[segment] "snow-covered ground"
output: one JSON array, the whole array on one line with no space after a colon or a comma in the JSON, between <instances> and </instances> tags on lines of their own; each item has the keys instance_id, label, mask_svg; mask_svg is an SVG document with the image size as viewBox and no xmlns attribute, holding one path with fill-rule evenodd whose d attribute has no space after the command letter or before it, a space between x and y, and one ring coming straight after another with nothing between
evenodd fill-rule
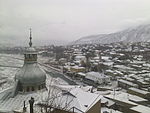
<instances>
[{"instance_id":1,"label":"snow-covered ground","mask_svg":"<svg viewBox=\"0 0 150 113\"><path fill-rule=\"evenodd\" d=\"M23 60L18 60L23 58L21 57L23 56L19 55L4 54L0 54L0 90L2 90L6 88L11 86L13 83L13 79L16 73L23 64ZM5 82L3 84L3 81L7 81Z\"/></svg>"},{"instance_id":2,"label":"snow-covered ground","mask_svg":"<svg viewBox=\"0 0 150 113\"><path fill-rule=\"evenodd\" d=\"M0 54L0 91L9 87L13 85L14 83L14 77L16 73L20 68L21 67L23 66L24 60L23 60L24 58L23 57L25 56L21 55L17 54L19 55L13 54L14 55L10 54ZM55 83L60 84L67 84L67 82L66 82L60 78L58 76L57 78L53 78L53 81L55 81ZM44 63L47 59L39 56L38 59L38 60L40 63ZM48 80L50 80L51 76L47 75L48 76Z\"/></svg>"}]
</instances>

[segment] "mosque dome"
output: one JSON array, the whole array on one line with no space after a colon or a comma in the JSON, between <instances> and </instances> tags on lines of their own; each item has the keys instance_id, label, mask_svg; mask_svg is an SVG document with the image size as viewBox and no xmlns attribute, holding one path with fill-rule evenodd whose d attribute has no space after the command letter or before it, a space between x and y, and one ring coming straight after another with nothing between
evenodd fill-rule
<instances>
[{"instance_id":1,"label":"mosque dome","mask_svg":"<svg viewBox=\"0 0 150 113\"><path fill-rule=\"evenodd\" d=\"M24 64L24 65L16 74L15 79L17 79L23 86L27 86L31 85L29 86L34 86L42 84L44 84L46 79L46 73L39 67L38 63L27 63L29 64Z\"/></svg>"},{"instance_id":2,"label":"mosque dome","mask_svg":"<svg viewBox=\"0 0 150 113\"><path fill-rule=\"evenodd\" d=\"M40 67L37 61L37 53L39 53L35 50L36 49L32 47L32 43L31 30L30 31L30 39L29 46L26 50L24 54L24 64L22 68L16 73L15 78L16 83L17 81L18 86L18 90L21 91L26 92L38 90L45 88L46 74Z\"/></svg>"}]
</instances>

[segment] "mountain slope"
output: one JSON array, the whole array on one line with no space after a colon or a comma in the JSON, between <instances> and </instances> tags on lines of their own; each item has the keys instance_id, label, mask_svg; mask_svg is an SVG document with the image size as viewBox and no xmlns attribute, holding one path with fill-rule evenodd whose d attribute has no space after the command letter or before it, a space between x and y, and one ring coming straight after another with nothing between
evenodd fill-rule
<instances>
[{"instance_id":1,"label":"mountain slope","mask_svg":"<svg viewBox=\"0 0 150 113\"><path fill-rule=\"evenodd\" d=\"M148 41L149 43L150 39L150 24L148 25L142 25L132 28L127 29L119 32L108 34L106 34L94 35L81 38L80 39L75 41L72 43L73 45L76 44L96 44L98 43L105 44L119 42L143 42Z\"/></svg>"}]
</instances>

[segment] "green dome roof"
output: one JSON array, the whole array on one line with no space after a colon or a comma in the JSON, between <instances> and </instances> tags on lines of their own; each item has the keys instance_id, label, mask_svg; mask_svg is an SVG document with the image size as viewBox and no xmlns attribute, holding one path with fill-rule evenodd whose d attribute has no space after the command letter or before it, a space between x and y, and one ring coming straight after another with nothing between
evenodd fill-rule
<instances>
[{"instance_id":1,"label":"green dome roof","mask_svg":"<svg viewBox=\"0 0 150 113\"><path fill-rule=\"evenodd\" d=\"M43 83L45 83L46 77L46 73L41 69L37 63L25 63L27 64L23 64L25 65L16 73L15 80L18 80L21 84L25 86L34 85L39 85Z\"/></svg>"},{"instance_id":2,"label":"green dome roof","mask_svg":"<svg viewBox=\"0 0 150 113\"><path fill-rule=\"evenodd\" d=\"M25 58L24 60L24 64L22 68L16 73L15 77L15 81L17 81L21 84L19 85L26 86L38 86L42 84L45 84L46 78L46 74L39 66L37 62L37 53L36 49L32 47L32 43L31 28L30 30L30 39L29 46L30 47L26 48L26 50L24 54Z\"/></svg>"}]
</instances>

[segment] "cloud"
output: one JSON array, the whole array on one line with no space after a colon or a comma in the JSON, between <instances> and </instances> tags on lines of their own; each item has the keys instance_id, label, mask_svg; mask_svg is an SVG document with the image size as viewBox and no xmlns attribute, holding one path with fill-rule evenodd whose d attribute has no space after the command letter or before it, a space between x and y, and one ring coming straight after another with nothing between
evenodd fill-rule
<instances>
[{"instance_id":1,"label":"cloud","mask_svg":"<svg viewBox=\"0 0 150 113\"><path fill-rule=\"evenodd\" d=\"M136 26L144 24L149 24L150 23L150 19L148 17L146 18L140 17L142 18L129 19L125 19L120 22L120 26L122 29L126 29L127 28Z\"/></svg>"},{"instance_id":2,"label":"cloud","mask_svg":"<svg viewBox=\"0 0 150 113\"><path fill-rule=\"evenodd\" d=\"M83 36L111 32L117 31L121 28L125 28L139 24L148 23L149 18L146 16L150 14L150 10L149 6L150 2L149 0L0 0L0 41L7 38L8 39L14 37L16 38L16 42L20 40L26 40L28 37L28 30L31 26L33 30L33 35L35 40L43 41L44 40L61 40L72 41L78 39Z\"/></svg>"},{"instance_id":3,"label":"cloud","mask_svg":"<svg viewBox=\"0 0 150 113\"><path fill-rule=\"evenodd\" d=\"M148 18L137 18L135 19L126 19L122 21L122 23L130 25L133 25L142 24L148 21Z\"/></svg>"}]
</instances>

